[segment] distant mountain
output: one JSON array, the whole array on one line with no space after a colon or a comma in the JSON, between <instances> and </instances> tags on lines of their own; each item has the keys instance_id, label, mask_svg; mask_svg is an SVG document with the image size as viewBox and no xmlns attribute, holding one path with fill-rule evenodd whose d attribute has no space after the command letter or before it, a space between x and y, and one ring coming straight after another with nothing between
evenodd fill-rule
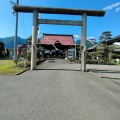
<instances>
[{"instance_id":1,"label":"distant mountain","mask_svg":"<svg viewBox=\"0 0 120 120\"><path fill-rule=\"evenodd\" d=\"M0 41L4 43L6 48L11 49L9 48L14 48L14 36L11 37L1 38L0 37ZM21 43L21 44L25 44L26 43L26 39L20 38L22 37L17 37L17 45Z\"/></svg>"},{"instance_id":2,"label":"distant mountain","mask_svg":"<svg viewBox=\"0 0 120 120\"><path fill-rule=\"evenodd\" d=\"M90 41L86 41L86 47L89 48L93 46L94 46L94 43L93 45ZM76 44L80 44L80 40L76 40ZM97 44L99 43L95 42L95 45Z\"/></svg>"},{"instance_id":3,"label":"distant mountain","mask_svg":"<svg viewBox=\"0 0 120 120\"><path fill-rule=\"evenodd\" d=\"M6 48L10 49L13 48L14 48L14 36L11 37L1 38L0 37L0 41L4 43ZM25 44L27 39L24 39L20 37L17 37L17 45L21 43L21 44ZM86 41L86 47L89 48L93 46L93 45L90 41ZM80 44L80 40L76 40L76 44ZM96 42L95 44L97 44Z\"/></svg>"}]
</instances>

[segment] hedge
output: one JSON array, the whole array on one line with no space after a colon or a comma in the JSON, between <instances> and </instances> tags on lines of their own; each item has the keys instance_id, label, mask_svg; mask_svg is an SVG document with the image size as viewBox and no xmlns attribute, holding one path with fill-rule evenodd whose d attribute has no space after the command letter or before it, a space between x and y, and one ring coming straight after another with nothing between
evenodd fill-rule
<instances>
[{"instance_id":1,"label":"hedge","mask_svg":"<svg viewBox=\"0 0 120 120\"><path fill-rule=\"evenodd\" d=\"M36 65L38 65L46 60L43 59L41 60L42 59L37 59L36 61ZM26 63L26 67L30 67L31 66L31 62L30 61Z\"/></svg>"}]
</instances>

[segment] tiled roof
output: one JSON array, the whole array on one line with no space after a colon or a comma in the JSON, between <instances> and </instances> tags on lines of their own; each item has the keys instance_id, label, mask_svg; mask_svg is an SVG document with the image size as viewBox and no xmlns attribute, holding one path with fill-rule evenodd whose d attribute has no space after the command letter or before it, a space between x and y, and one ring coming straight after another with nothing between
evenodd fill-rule
<instances>
[{"instance_id":1,"label":"tiled roof","mask_svg":"<svg viewBox=\"0 0 120 120\"><path fill-rule=\"evenodd\" d=\"M20 44L16 47L19 48L26 47L27 49L27 45L25 44Z\"/></svg>"},{"instance_id":2,"label":"tiled roof","mask_svg":"<svg viewBox=\"0 0 120 120\"><path fill-rule=\"evenodd\" d=\"M110 45L116 42L120 42L120 35L119 35L115 37L110 39L107 41L105 42L109 45Z\"/></svg>"},{"instance_id":3,"label":"tiled roof","mask_svg":"<svg viewBox=\"0 0 120 120\"><path fill-rule=\"evenodd\" d=\"M43 36L40 43L41 44L52 45L50 44L60 43L62 45L75 45L74 42L73 36L72 35L68 35L56 34L43 34ZM44 35L45 35L45 36L44 37Z\"/></svg>"}]
</instances>

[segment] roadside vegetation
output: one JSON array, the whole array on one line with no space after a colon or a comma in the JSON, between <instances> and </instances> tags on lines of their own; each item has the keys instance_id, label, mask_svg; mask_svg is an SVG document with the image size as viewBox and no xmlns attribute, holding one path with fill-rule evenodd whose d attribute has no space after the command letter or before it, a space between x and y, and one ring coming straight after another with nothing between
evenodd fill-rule
<instances>
[{"instance_id":1,"label":"roadside vegetation","mask_svg":"<svg viewBox=\"0 0 120 120\"><path fill-rule=\"evenodd\" d=\"M16 67L16 66L13 60L0 60L0 74L7 75L15 75L20 72L24 71L26 68L22 67Z\"/></svg>"},{"instance_id":2,"label":"roadside vegetation","mask_svg":"<svg viewBox=\"0 0 120 120\"><path fill-rule=\"evenodd\" d=\"M93 50L89 52L87 52L87 56L86 63L89 64L102 64L107 65L105 64L112 65L120 65L120 60L119 62L120 56L120 51L118 51L120 48L120 46L112 44L111 45L107 45L107 41L108 41L113 38L110 36L112 36L111 31L107 31L103 32L99 38L99 43L96 45L90 48ZM78 51L80 51L80 47L78 46L76 47L77 55L75 56L79 56L80 52ZM78 59L77 57L75 61L74 59L75 62L80 63L79 57Z\"/></svg>"},{"instance_id":3,"label":"roadside vegetation","mask_svg":"<svg viewBox=\"0 0 120 120\"><path fill-rule=\"evenodd\" d=\"M14 58L13 60L13 56L10 56L10 51L4 47L5 46L4 43L0 42L0 60L1 58L0 63L0 74L5 75L16 75L18 73L22 72L27 69L30 68L31 64L31 54L29 49L25 50L23 50L25 49L21 50L20 54L17 55L15 60ZM44 48L40 46L37 46L37 56L36 65L37 65L43 62L44 60L44 59L41 55L40 57L40 52L42 53L44 50ZM26 43L30 45L31 44L32 36L31 36L29 37L28 38L26 42L28 42ZM13 50L11 50L12 54L13 52Z\"/></svg>"},{"instance_id":4,"label":"roadside vegetation","mask_svg":"<svg viewBox=\"0 0 120 120\"><path fill-rule=\"evenodd\" d=\"M120 65L120 62L117 64Z\"/></svg>"}]
</instances>

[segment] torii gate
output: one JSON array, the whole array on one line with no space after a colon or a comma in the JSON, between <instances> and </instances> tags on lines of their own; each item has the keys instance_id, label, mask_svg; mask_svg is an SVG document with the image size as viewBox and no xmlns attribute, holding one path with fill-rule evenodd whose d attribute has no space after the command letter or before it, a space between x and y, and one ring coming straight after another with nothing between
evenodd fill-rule
<instances>
[{"instance_id":1,"label":"torii gate","mask_svg":"<svg viewBox=\"0 0 120 120\"><path fill-rule=\"evenodd\" d=\"M96 16L103 17L105 15L105 11L101 10L92 10L76 9L59 8L42 7L30 6L26 6L16 5L12 8L17 12L20 12L33 13L33 18L32 35L32 39L31 56L31 70L35 70L36 68L36 50L37 38L37 34L38 24L53 24L66 25L70 25L81 26L81 35L82 37L80 46L81 48L81 69L84 73L86 70L86 36L87 16ZM58 20L42 19L38 19L38 13L42 13L55 14L59 14L76 15L82 15L82 21L78 21L64 20Z\"/></svg>"}]
</instances>

